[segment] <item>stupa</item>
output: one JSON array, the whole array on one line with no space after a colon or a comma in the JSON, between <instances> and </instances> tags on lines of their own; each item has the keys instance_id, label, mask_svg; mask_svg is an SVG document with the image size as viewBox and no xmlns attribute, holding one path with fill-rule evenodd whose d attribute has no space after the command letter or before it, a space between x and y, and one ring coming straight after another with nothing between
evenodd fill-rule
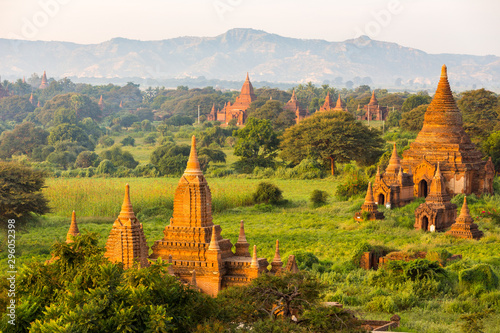
<instances>
[{"instance_id":1,"label":"stupa","mask_svg":"<svg viewBox=\"0 0 500 333\"><path fill-rule=\"evenodd\" d=\"M142 223L139 223L133 211L133 208L130 200L129 185L126 184L124 200L118 217L113 224L111 231L106 244L106 251L104 256L114 263L123 263L125 269L130 268L137 264L141 267L145 267L149 266L148 258L148 248L143 230ZM168 257L164 259L168 260Z\"/></svg>"},{"instance_id":2,"label":"stupa","mask_svg":"<svg viewBox=\"0 0 500 333\"><path fill-rule=\"evenodd\" d=\"M470 139L463 127L462 116L455 102L449 85L446 66L443 64L440 80L435 94L425 113L423 126L415 141L410 144L410 148L403 153L403 159L401 163L405 169L413 168L414 194L419 197L426 197L432 177L436 170L436 166L439 161L446 189L451 194L472 194L493 193L493 187L494 167L491 161L483 161L482 156Z\"/></svg>"},{"instance_id":3,"label":"stupa","mask_svg":"<svg viewBox=\"0 0 500 333\"><path fill-rule=\"evenodd\" d=\"M290 100L285 104L284 109L285 110L289 111L294 112L296 117L295 120L297 124L301 121L309 116L308 110L303 110L305 109L301 108L299 103L296 97L295 90L293 90L292 95Z\"/></svg>"},{"instance_id":4,"label":"stupa","mask_svg":"<svg viewBox=\"0 0 500 333\"><path fill-rule=\"evenodd\" d=\"M333 111L335 107L336 104L333 101L331 97L329 92L327 92L327 95L323 104L318 111L318 112L322 112Z\"/></svg>"},{"instance_id":5,"label":"stupa","mask_svg":"<svg viewBox=\"0 0 500 333\"><path fill-rule=\"evenodd\" d=\"M431 183L430 192L426 198L426 202L420 205L415 211L415 216L416 220L414 225L415 229L421 229L425 231L443 231L452 225L456 218L456 205L450 202L451 197L447 192L445 187L444 178L441 173L440 168L440 164L438 163L436 172Z\"/></svg>"},{"instance_id":6,"label":"stupa","mask_svg":"<svg viewBox=\"0 0 500 333\"><path fill-rule=\"evenodd\" d=\"M400 159L397 153L396 145L394 143L392 154L387 167L384 173L380 173L380 168L377 168L377 172L373 188L375 203L379 205L384 205L390 207L401 207L411 202L414 198L413 189L414 189L413 178L411 174L411 168L405 173L402 168Z\"/></svg>"},{"instance_id":7,"label":"stupa","mask_svg":"<svg viewBox=\"0 0 500 333\"><path fill-rule=\"evenodd\" d=\"M221 111L217 113L217 120L223 123L228 124L232 119L236 119L237 125L243 125L246 121L247 116L246 112L249 107L251 103L257 99L252 85L249 78L248 72L245 81L241 89L240 95L237 97L234 104L232 104L229 101Z\"/></svg>"},{"instance_id":8,"label":"stupa","mask_svg":"<svg viewBox=\"0 0 500 333\"><path fill-rule=\"evenodd\" d=\"M229 239L224 239L221 234L221 226L212 224L211 193L207 182L200 168L196 150L196 140L193 135L191 150L186 170L180 180L174 196L174 205L173 216L170 220L170 224L165 227L163 239L156 241L152 247L153 252L150 257L151 261L161 257L165 261L172 255L172 266L174 274L187 284L192 280L192 271L196 269L196 284L204 293L214 296L224 287L248 284L261 273L267 272L268 261L264 258L257 258L257 251L254 245L252 257L249 252L249 245L246 239L243 221L240 225L240 233L238 241L235 245L236 253L231 252L233 245Z\"/></svg>"},{"instance_id":9,"label":"stupa","mask_svg":"<svg viewBox=\"0 0 500 333\"><path fill-rule=\"evenodd\" d=\"M367 193L366 195L364 204L361 207L361 211L355 213L355 214L354 218L359 221L363 220L363 212L367 212L368 214L368 219L371 220L375 220L384 219L384 215L383 212L379 212L373 196L371 182L368 185Z\"/></svg>"},{"instance_id":10,"label":"stupa","mask_svg":"<svg viewBox=\"0 0 500 333\"><path fill-rule=\"evenodd\" d=\"M76 220L76 214L74 210L72 213L72 215L71 222L69 230L67 234L66 241L66 243L70 243L74 242L74 237L75 237L80 234L79 231Z\"/></svg>"},{"instance_id":11,"label":"stupa","mask_svg":"<svg viewBox=\"0 0 500 333\"><path fill-rule=\"evenodd\" d=\"M44 71L39 89L45 89L49 87L48 81L47 79L46 72Z\"/></svg>"},{"instance_id":12,"label":"stupa","mask_svg":"<svg viewBox=\"0 0 500 333\"><path fill-rule=\"evenodd\" d=\"M459 216L451 227L452 228L448 231L446 233L456 237L468 239L479 239L483 237L483 232L479 230L477 224L475 224L473 219L470 215L469 209L467 203L467 197L464 197L464 202Z\"/></svg>"},{"instance_id":13,"label":"stupa","mask_svg":"<svg viewBox=\"0 0 500 333\"><path fill-rule=\"evenodd\" d=\"M378 100L377 100L375 95L375 91L373 91L372 94L371 98L368 104L363 107L365 114L361 116L359 120L385 120L388 112L387 107L380 106Z\"/></svg>"}]
</instances>

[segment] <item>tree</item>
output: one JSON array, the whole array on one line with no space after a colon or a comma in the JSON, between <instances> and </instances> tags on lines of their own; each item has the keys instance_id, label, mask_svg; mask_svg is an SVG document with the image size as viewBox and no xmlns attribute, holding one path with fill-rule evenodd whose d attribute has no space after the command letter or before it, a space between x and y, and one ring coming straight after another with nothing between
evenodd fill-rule
<instances>
[{"instance_id":1,"label":"tree","mask_svg":"<svg viewBox=\"0 0 500 333\"><path fill-rule=\"evenodd\" d=\"M50 210L47 199L43 195L41 191L44 186L45 180L45 174L41 171L32 169L16 163L0 162L0 227L4 230L8 228L8 220L15 220L16 229L25 226L27 222L33 218L33 215L42 215L48 213Z\"/></svg>"},{"instance_id":2,"label":"tree","mask_svg":"<svg viewBox=\"0 0 500 333\"><path fill-rule=\"evenodd\" d=\"M403 130L408 131L417 132L421 130L423 126L424 118L426 110L427 110L428 104L424 104L415 108L410 111L406 112L401 115L400 126Z\"/></svg>"},{"instance_id":3,"label":"tree","mask_svg":"<svg viewBox=\"0 0 500 333\"><path fill-rule=\"evenodd\" d=\"M66 151L54 151L47 156L47 160L49 163L57 165L61 167L65 170L76 161L77 157L74 153Z\"/></svg>"},{"instance_id":4,"label":"tree","mask_svg":"<svg viewBox=\"0 0 500 333\"><path fill-rule=\"evenodd\" d=\"M248 118L245 127L234 132L233 135L238 138L238 140L234 147L234 154L241 157L237 167L245 171L251 171L256 166L269 166L273 164L273 160L277 153L279 142L277 135L274 131L269 120L262 119Z\"/></svg>"},{"instance_id":5,"label":"tree","mask_svg":"<svg viewBox=\"0 0 500 333\"><path fill-rule=\"evenodd\" d=\"M150 157L151 163L155 165L158 169L162 175L177 175L181 174L185 170L190 152L190 146L186 145L176 145L172 143L156 148L152 153Z\"/></svg>"},{"instance_id":6,"label":"tree","mask_svg":"<svg viewBox=\"0 0 500 333\"><path fill-rule=\"evenodd\" d=\"M473 141L478 142L485 140L494 129L500 129L498 127L500 123L500 105L498 97L494 93L483 88L478 90L467 91L463 93L458 101L458 108L462 111L463 117L464 127L466 131L470 136Z\"/></svg>"},{"instance_id":7,"label":"tree","mask_svg":"<svg viewBox=\"0 0 500 333\"><path fill-rule=\"evenodd\" d=\"M53 119L53 125L55 126L66 123L69 124L76 124L76 112L73 110L68 109L63 107L60 108L55 111Z\"/></svg>"},{"instance_id":8,"label":"tree","mask_svg":"<svg viewBox=\"0 0 500 333\"><path fill-rule=\"evenodd\" d=\"M98 155L94 152L88 151L82 151L77 157L75 163L75 167L80 168L96 167L100 164L100 159Z\"/></svg>"},{"instance_id":9,"label":"tree","mask_svg":"<svg viewBox=\"0 0 500 333\"><path fill-rule=\"evenodd\" d=\"M26 117L29 114L35 110L35 107L32 105L27 97L15 96L8 96L0 99L0 121L11 121L22 122Z\"/></svg>"},{"instance_id":10,"label":"tree","mask_svg":"<svg viewBox=\"0 0 500 333\"><path fill-rule=\"evenodd\" d=\"M200 165L200 167L204 172L208 167L210 162L217 163L225 163L226 161L226 155L222 150L218 149L214 149L206 147L205 147L198 149L198 157Z\"/></svg>"},{"instance_id":11,"label":"tree","mask_svg":"<svg viewBox=\"0 0 500 333\"><path fill-rule=\"evenodd\" d=\"M120 143L124 146L132 146L132 148L135 144L135 139L133 137L129 136L125 137Z\"/></svg>"},{"instance_id":12,"label":"tree","mask_svg":"<svg viewBox=\"0 0 500 333\"><path fill-rule=\"evenodd\" d=\"M421 105L428 104L430 103L432 99L430 96L426 95L410 95L404 102L402 106L401 111L404 113L412 110Z\"/></svg>"},{"instance_id":13,"label":"tree","mask_svg":"<svg viewBox=\"0 0 500 333\"><path fill-rule=\"evenodd\" d=\"M66 141L79 143L81 145L88 148L89 150L93 150L95 145L90 141L88 136L83 129L75 125L71 124L64 123L52 128L48 137L48 144L54 145L58 142Z\"/></svg>"},{"instance_id":14,"label":"tree","mask_svg":"<svg viewBox=\"0 0 500 333\"><path fill-rule=\"evenodd\" d=\"M283 104L281 101L273 100L268 100L263 106L250 113L249 116L258 119L265 119L270 120L272 124L274 129L278 131L283 130L295 124L295 119L296 117L294 111L284 110L283 108Z\"/></svg>"},{"instance_id":15,"label":"tree","mask_svg":"<svg viewBox=\"0 0 500 333\"><path fill-rule=\"evenodd\" d=\"M179 115L174 115L163 122L167 125L178 126L188 125L192 125L194 122L194 121L191 117Z\"/></svg>"},{"instance_id":16,"label":"tree","mask_svg":"<svg viewBox=\"0 0 500 333\"><path fill-rule=\"evenodd\" d=\"M13 154L20 153L30 156L34 149L47 144L47 138L50 134L46 131L37 127L32 122L26 122L16 126L12 131L3 132L0 138L0 158L10 158Z\"/></svg>"},{"instance_id":17,"label":"tree","mask_svg":"<svg viewBox=\"0 0 500 333\"><path fill-rule=\"evenodd\" d=\"M110 149L101 152L100 156L102 160L110 160L115 167L123 166L130 169L134 169L139 163L133 157L131 153L127 151L123 151L120 146L115 146Z\"/></svg>"},{"instance_id":18,"label":"tree","mask_svg":"<svg viewBox=\"0 0 500 333\"><path fill-rule=\"evenodd\" d=\"M482 147L483 151L486 155L491 157L496 171L500 170L500 131L495 131L497 132L492 132L488 138L484 141Z\"/></svg>"},{"instance_id":19,"label":"tree","mask_svg":"<svg viewBox=\"0 0 500 333\"><path fill-rule=\"evenodd\" d=\"M383 140L381 139L379 131L373 128L369 128L357 121L353 116L345 112L339 111L337 112L327 112L315 115L302 121L297 125L291 127L284 132L281 146L282 150L281 157L297 166L303 159L308 158L319 160L329 164L332 176L335 174L335 163L347 163L353 160L366 164L373 164L382 153Z\"/></svg>"}]
</instances>

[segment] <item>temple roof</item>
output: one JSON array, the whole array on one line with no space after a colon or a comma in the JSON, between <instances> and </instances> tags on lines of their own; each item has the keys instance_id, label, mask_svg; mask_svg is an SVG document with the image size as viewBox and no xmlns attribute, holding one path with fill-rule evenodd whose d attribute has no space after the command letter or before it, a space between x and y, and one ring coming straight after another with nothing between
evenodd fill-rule
<instances>
[{"instance_id":1,"label":"temple roof","mask_svg":"<svg viewBox=\"0 0 500 333\"><path fill-rule=\"evenodd\" d=\"M127 222L129 220L133 221L131 222L136 222L137 220L135 215L133 209L130 198L130 195L129 184L126 184L125 189L124 201L123 202L120 213L118 217L118 218L122 224Z\"/></svg>"},{"instance_id":2,"label":"temple roof","mask_svg":"<svg viewBox=\"0 0 500 333\"><path fill-rule=\"evenodd\" d=\"M397 153L397 150L395 142L394 144L392 154L387 167L386 170L387 173L395 173L400 170L399 169L401 166L400 160L401 162L401 160Z\"/></svg>"},{"instance_id":3,"label":"temple roof","mask_svg":"<svg viewBox=\"0 0 500 333\"><path fill-rule=\"evenodd\" d=\"M368 105L378 105L378 100L377 100L375 95L375 91L373 91L372 94L370 101Z\"/></svg>"},{"instance_id":4,"label":"temple roof","mask_svg":"<svg viewBox=\"0 0 500 333\"><path fill-rule=\"evenodd\" d=\"M242 87L240 96L243 95L253 95L255 98L254 90L252 85L249 79L249 75L247 71L247 75L244 83Z\"/></svg>"},{"instance_id":5,"label":"temple roof","mask_svg":"<svg viewBox=\"0 0 500 333\"><path fill-rule=\"evenodd\" d=\"M445 183L444 182L444 178L441 173L440 169L440 165L438 161L437 169L434 176L430 186L430 190L428 195L426 198L426 202L431 203L440 203L449 202L451 198L447 192Z\"/></svg>"},{"instance_id":6,"label":"temple roof","mask_svg":"<svg viewBox=\"0 0 500 333\"><path fill-rule=\"evenodd\" d=\"M185 170L184 175L203 175L202 171L201 170L196 150L196 139L194 135L192 137L191 149L189 159L187 163L187 167Z\"/></svg>"}]
</instances>

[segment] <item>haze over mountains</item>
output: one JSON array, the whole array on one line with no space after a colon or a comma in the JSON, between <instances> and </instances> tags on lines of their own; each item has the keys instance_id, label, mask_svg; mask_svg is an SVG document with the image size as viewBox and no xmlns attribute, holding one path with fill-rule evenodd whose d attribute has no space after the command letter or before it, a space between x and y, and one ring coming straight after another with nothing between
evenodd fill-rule
<instances>
[{"instance_id":1,"label":"haze over mountains","mask_svg":"<svg viewBox=\"0 0 500 333\"><path fill-rule=\"evenodd\" d=\"M422 51L392 43L372 40L365 36L341 42L289 38L252 29L233 29L217 37L182 37L157 41L142 41L117 38L98 44L85 45L66 42L20 41L0 39L0 75L6 79L14 79L46 71L50 77L59 78L67 77L79 82L89 82L114 83L145 80L152 85L166 85L170 82L201 82L212 80L234 81L241 82L249 71L252 82L281 83L294 84L312 82L317 84L328 83L342 88L347 81L353 81L354 85L367 84L377 87L410 88L417 89L434 88L439 78L441 65L446 63L453 89L462 90L482 87L500 91L500 57L451 54L428 54Z\"/></svg>"}]
</instances>

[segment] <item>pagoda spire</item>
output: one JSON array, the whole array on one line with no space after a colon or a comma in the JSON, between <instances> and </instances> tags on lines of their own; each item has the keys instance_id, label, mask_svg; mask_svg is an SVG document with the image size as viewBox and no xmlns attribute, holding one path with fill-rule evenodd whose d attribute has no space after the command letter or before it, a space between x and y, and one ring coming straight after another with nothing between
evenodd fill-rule
<instances>
[{"instance_id":1,"label":"pagoda spire","mask_svg":"<svg viewBox=\"0 0 500 333\"><path fill-rule=\"evenodd\" d=\"M363 212L368 212L369 214L368 219L373 220L384 219L384 215L382 212L378 212L378 207L374 200L371 182L369 182L366 195L364 204L361 207L361 211L355 213L354 218L358 221L363 219Z\"/></svg>"},{"instance_id":2,"label":"pagoda spire","mask_svg":"<svg viewBox=\"0 0 500 333\"><path fill-rule=\"evenodd\" d=\"M73 238L78 235L79 235L79 231L76 220L76 214L74 210L73 209L70 227L66 238L66 243L70 243L74 242L74 239Z\"/></svg>"},{"instance_id":3,"label":"pagoda spire","mask_svg":"<svg viewBox=\"0 0 500 333\"><path fill-rule=\"evenodd\" d=\"M220 251L220 247L218 242L217 239L215 224L212 228L212 232L210 244L208 250L211 251Z\"/></svg>"},{"instance_id":4,"label":"pagoda spire","mask_svg":"<svg viewBox=\"0 0 500 333\"><path fill-rule=\"evenodd\" d=\"M444 178L441 173L440 167L440 163L438 162L436 171L431 184L429 193L426 199L426 202L449 202L451 198L447 192L445 183L444 182Z\"/></svg>"},{"instance_id":5,"label":"pagoda spire","mask_svg":"<svg viewBox=\"0 0 500 333\"><path fill-rule=\"evenodd\" d=\"M296 101L297 100L295 92L295 89L293 89L292 94L291 101Z\"/></svg>"},{"instance_id":6,"label":"pagoda spire","mask_svg":"<svg viewBox=\"0 0 500 333\"><path fill-rule=\"evenodd\" d=\"M34 105L33 102L34 102L33 91L30 96L29 101L32 105Z\"/></svg>"},{"instance_id":7,"label":"pagoda spire","mask_svg":"<svg viewBox=\"0 0 500 333\"><path fill-rule=\"evenodd\" d=\"M468 197L464 196L464 202L462 206L460 214L456 221L458 223L464 223L471 224L474 222L472 216L471 218L470 213L467 202L467 198Z\"/></svg>"},{"instance_id":8,"label":"pagoda spire","mask_svg":"<svg viewBox=\"0 0 500 333\"><path fill-rule=\"evenodd\" d=\"M251 263L250 267L253 268L259 268L259 266L257 258L257 254L256 245L254 245L253 250L253 254Z\"/></svg>"},{"instance_id":9,"label":"pagoda spire","mask_svg":"<svg viewBox=\"0 0 500 333\"><path fill-rule=\"evenodd\" d=\"M375 90L373 90L372 93L371 100L370 98L369 105L378 105L378 100L376 98L375 94Z\"/></svg>"},{"instance_id":10,"label":"pagoda spire","mask_svg":"<svg viewBox=\"0 0 500 333\"><path fill-rule=\"evenodd\" d=\"M273 260L271 264L272 267L271 272L275 273L275 274L280 272L283 265L280 254L279 247L279 240L276 240L276 246L275 255Z\"/></svg>"},{"instance_id":11,"label":"pagoda spire","mask_svg":"<svg viewBox=\"0 0 500 333\"><path fill-rule=\"evenodd\" d=\"M249 243L247 242L245 233L244 228L244 222L245 221L241 220L240 225L240 230L238 240L236 244L235 245L235 255L238 256L246 257L250 257L249 248Z\"/></svg>"},{"instance_id":12,"label":"pagoda spire","mask_svg":"<svg viewBox=\"0 0 500 333\"><path fill-rule=\"evenodd\" d=\"M120 213L118 217L118 218L122 223L131 220L132 223L136 221L136 217L134 213L130 198L130 194L129 185L128 182L125 187L125 192L123 204L122 204Z\"/></svg>"},{"instance_id":13,"label":"pagoda spire","mask_svg":"<svg viewBox=\"0 0 500 333\"><path fill-rule=\"evenodd\" d=\"M187 164L187 168L185 170L184 175L203 175L202 171L201 170L196 150L196 139L194 135L192 137L191 145L191 149L189 157Z\"/></svg>"},{"instance_id":14,"label":"pagoda spire","mask_svg":"<svg viewBox=\"0 0 500 333\"><path fill-rule=\"evenodd\" d=\"M342 102L340 93L339 93L335 108L342 109Z\"/></svg>"},{"instance_id":15,"label":"pagoda spire","mask_svg":"<svg viewBox=\"0 0 500 333\"><path fill-rule=\"evenodd\" d=\"M386 172L389 173L396 173L396 171L400 168L401 164L400 163L400 159L397 153L396 143L394 143L391 158L390 158L388 167L386 168Z\"/></svg>"}]
</instances>

